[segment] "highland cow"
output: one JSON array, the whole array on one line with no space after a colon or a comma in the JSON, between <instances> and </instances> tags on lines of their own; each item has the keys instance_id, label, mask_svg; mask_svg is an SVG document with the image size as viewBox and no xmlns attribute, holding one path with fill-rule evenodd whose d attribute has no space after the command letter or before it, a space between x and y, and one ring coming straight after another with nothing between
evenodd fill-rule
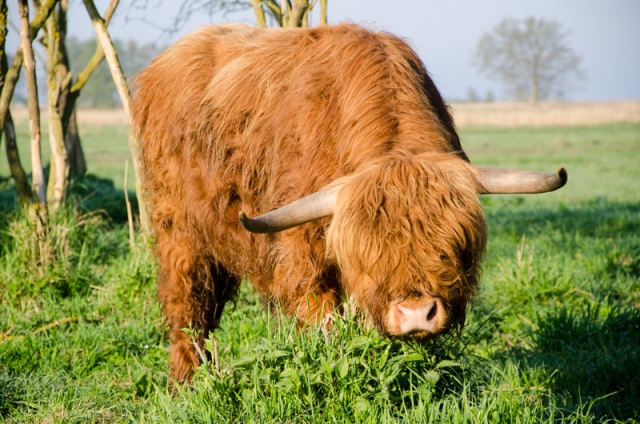
<instances>
[{"instance_id":1,"label":"highland cow","mask_svg":"<svg viewBox=\"0 0 640 424\"><path fill-rule=\"evenodd\" d=\"M542 192L556 189L567 181L564 169L552 174L472 167L462 148L450 112L419 58L405 42L389 34L373 32L353 25L325 26L319 28L263 30L235 24L205 27L183 38L153 61L134 81L133 126L141 144L144 186L149 202L159 268L159 296L169 325L171 377L180 382L190 378L199 360L183 329L191 325L204 338L217 327L225 304L236 294L241 279L249 279L267 303L276 304L303 323L322 321L349 298L380 334L424 340L462 326L468 302L476 292L487 238L485 220L477 194Z\"/></svg>"}]
</instances>

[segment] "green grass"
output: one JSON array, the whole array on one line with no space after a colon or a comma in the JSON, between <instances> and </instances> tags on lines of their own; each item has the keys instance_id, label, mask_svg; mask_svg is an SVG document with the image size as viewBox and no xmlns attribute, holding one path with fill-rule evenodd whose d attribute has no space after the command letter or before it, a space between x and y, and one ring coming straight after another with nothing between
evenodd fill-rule
<instances>
[{"instance_id":1,"label":"green grass","mask_svg":"<svg viewBox=\"0 0 640 424\"><path fill-rule=\"evenodd\" d=\"M0 420L8 423L141 422L461 422L640 422L640 189L640 125L609 125L574 128L475 129L462 131L463 143L474 163L551 170L562 164L569 170L569 185L559 192L536 196L483 197L491 234L481 291L469 314L461 339L447 338L424 346L383 339L357 325L351 317L340 318L329 339L315 326L298 331L291 320L265 310L248 284L244 285L235 304L226 310L215 340L220 363L201 367L191 387L172 392L168 382L168 342L155 292L155 263L142 241L132 254L128 246L122 179L127 151L127 130L121 126L83 129L85 147L92 176L74 187L72 207L53 217L51 230L47 237L47 261L41 261L28 219L13 211L11 183L0 186L0 415ZM215 351L213 339L204 348ZM26 140L24 127L18 137ZM8 172L0 167L1 178Z\"/></svg>"}]
</instances>

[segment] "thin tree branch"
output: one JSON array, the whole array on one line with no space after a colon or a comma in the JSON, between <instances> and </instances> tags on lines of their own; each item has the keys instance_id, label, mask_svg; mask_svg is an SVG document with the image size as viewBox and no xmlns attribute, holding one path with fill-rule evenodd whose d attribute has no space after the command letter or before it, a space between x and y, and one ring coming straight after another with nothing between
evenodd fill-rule
<instances>
[{"instance_id":1,"label":"thin tree branch","mask_svg":"<svg viewBox=\"0 0 640 424\"><path fill-rule=\"evenodd\" d=\"M115 84L123 105L127 118L131 123L131 117L130 106L132 102L131 95L115 49L112 41L109 35L104 21L99 14L94 4L93 0L83 0L88 13L90 17L100 45L105 54L105 58L108 64ZM136 193L138 201L141 224L144 233L149 233L150 225L144 195L142 188L140 146L132 131L130 132L129 139L129 146L131 151L136 179Z\"/></svg>"},{"instance_id":2,"label":"thin tree branch","mask_svg":"<svg viewBox=\"0 0 640 424\"><path fill-rule=\"evenodd\" d=\"M262 1L267 7L269 9L276 20L281 27L284 26L283 18L283 14L281 10L279 5L274 1L276 0L262 0Z\"/></svg>"},{"instance_id":3,"label":"thin tree branch","mask_svg":"<svg viewBox=\"0 0 640 424\"><path fill-rule=\"evenodd\" d=\"M96 32L98 42L105 55L105 58L109 66L117 90L122 102L126 115L130 120L130 105L132 101L130 92L113 43L108 33L105 22L98 12L93 0L83 0L88 13L91 19L93 27Z\"/></svg>"},{"instance_id":4,"label":"thin tree branch","mask_svg":"<svg viewBox=\"0 0 640 424\"><path fill-rule=\"evenodd\" d=\"M124 190L125 202L128 220L129 232L129 236L130 250L133 252L135 249L135 236L133 220L131 204L129 200L128 191L128 160L125 161L124 182Z\"/></svg>"},{"instance_id":5,"label":"thin tree branch","mask_svg":"<svg viewBox=\"0 0 640 424\"><path fill-rule=\"evenodd\" d=\"M75 82L70 89L71 92L79 92L86 84L95 70L96 70L104 58L104 52L99 42L96 46L96 51L83 70L79 73ZM105 26L108 26L115 11L119 4L120 0L111 0L110 4L105 12L104 19Z\"/></svg>"},{"instance_id":6,"label":"thin tree branch","mask_svg":"<svg viewBox=\"0 0 640 424\"><path fill-rule=\"evenodd\" d=\"M261 4L261 0L251 0L252 7L254 11L254 13L256 17L256 24L258 28L266 28L266 19L264 11Z\"/></svg>"}]
</instances>

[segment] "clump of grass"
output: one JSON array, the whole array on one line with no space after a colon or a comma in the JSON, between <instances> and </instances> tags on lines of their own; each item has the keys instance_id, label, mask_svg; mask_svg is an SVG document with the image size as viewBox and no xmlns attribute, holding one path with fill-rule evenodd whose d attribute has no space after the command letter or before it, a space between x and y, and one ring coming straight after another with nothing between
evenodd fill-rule
<instances>
[{"instance_id":1,"label":"clump of grass","mask_svg":"<svg viewBox=\"0 0 640 424\"><path fill-rule=\"evenodd\" d=\"M337 317L328 333L319 325L300 328L294 320L279 313L260 312L257 318L244 308L223 319L222 328L199 349L208 362L197 371L192 385L178 388L177 398L153 391L152 402L155 406L135 420L146 420L153 416L161 421L172 422L188 421L197 422L212 420L216 422L377 422L400 419L411 411L424 411L444 393L456 392L462 385L462 364L456 362L452 347L457 344L457 338L443 339L426 345L382 338L374 330L366 330L351 317ZM250 328L238 334L235 325L239 321L249 321ZM251 290L244 287L242 297L250 296ZM252 305L257 301L253 295Z\"/></svg>"},{"instance_id":2,"label":"clump of grass","mask_svg":"<svg viewBox=\"0 0 640 424\"><path fill-rule=\"evenodd\" d=\"M449 355L443 341L424 345L396 341L381 337L374 331L365 331L351 318L337 317L328 333L314 326L300 330L294 320L278 314L277 325L267 323L265 336L260 338L238 357L229 362L209 363L206 381L216 393L220 393L226 388L232 390L229 395L240 408L236 411L237 417L259 416L266 421L283 419L313 421L320 417L338 421L347 415L360 420L368 416L395 415L429 399L443 376L449 376L451 370L460 366ZM218 357L215 341L210 339L205 346L213 358Z\"/></svg>"},{"instance_id":3,"label":"clump of grass","mask_svg":"<svg viewBox=\"0 0 640 424\"><path fill-rule=\"evenodd\" d=\"M92 249L97 237L104 233L105 222L99 214L93 213L81 214L73 208L63 208L50 215L48 228L44 232L38 231L33 219L27 217L25 213L19 213L10 223L8 229L10 241L1 260L8 283L6 287L7 293L12 297L16 297L33 294L43 290L51 290L61 296L68 296L74 293L86 292L93 262L100 253Z\"/></svg>"},{"instance_id":4,"label":"clump of grass","mask_svg":"<svg viewBox=\"0 0 640 424\"><path fill-rule=\"evenodd\" d=\"M90 175L71 183L67 204L49 215L48 224L45 229L36 221L30 211L20 210L17 204L0 210L0 216L7 227L0 228L0 276L6 276L7 285L0 287L0 296L4 291L12 298L32 295L43 291L62 297L88 292L93 280L93 270L115 251L120 253L127 248L120 243L117 224L128 222L123 190L116 190L111 180ZM7 187L6 192L11 192L11 187Z\"/></svg>"}]
</instances>

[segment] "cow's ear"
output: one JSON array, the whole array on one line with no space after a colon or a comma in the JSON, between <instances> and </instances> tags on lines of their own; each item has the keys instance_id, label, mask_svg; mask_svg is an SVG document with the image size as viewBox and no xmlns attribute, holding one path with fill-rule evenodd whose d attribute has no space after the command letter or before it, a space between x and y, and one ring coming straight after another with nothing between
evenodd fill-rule
<instances>
[{"instance_id":1,"label":"cow's ear","mask_svg":"<svg viewBox=\"0 0 640 424\"><path fill-rule=\"evenodd\" d=\"M481 194L524 194L543 193L553 191L562 187L567 183L568 177L567 171L561 166L556 173L550 173L487 167L476 167L477 174L478 192Z\"/></svg>"}]
</instances>

